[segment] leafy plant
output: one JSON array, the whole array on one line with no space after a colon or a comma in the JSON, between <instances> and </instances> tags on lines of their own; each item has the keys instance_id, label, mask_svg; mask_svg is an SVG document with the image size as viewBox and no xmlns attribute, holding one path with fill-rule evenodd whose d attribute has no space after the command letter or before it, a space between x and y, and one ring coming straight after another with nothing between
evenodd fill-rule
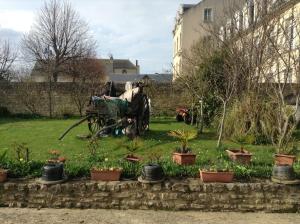
<instances>
[{"instance_id":1,"label":"leafy plant","mask_svg":"<svg viewBox=\"0 0 300 224\"><path fill-rule=\"evenodd\" d=\"M99 146L98 142L98 138L91 138L88 143L88 146L87 147L91 156L95 156L97 154L97 150Z\"/></svg>"},{"instance_id":2,"label":"leafy plant","mask_svg":"<svg viewBox=\"0 0 300 224\"><path fill-rule=\"evenodd\" d=\"M247 143L247 135L243 135L242 133L238 134L237 134L233 136L233 141L238 144L240 145L240 151L243 152L244 148L244 147Z\"/></svg>"},{"instance_id":3,"label":"leafy plant","mask_svg":"<svg viewBox=\"0 0 300 224\"><path fill-rule=\"evenodd\" d=\"M3 169L7 161L7 151L4 151L4 152L0 154L0 170L2 167Z\"/></svg>"},{"instance_id":4,"label":"leafy plant","mask_svg":"<svg viewBox=\"0 0 300 224\"><path fill-rule=\"evenodd\" d=\"M187 153L191 150L188 147L188 142L196 138L198 134L195 130L186 130L182 129L184 130L179 130L171 131L167 134L170 136L176 138L180 141L181 145L181 149L180 147L179 152L183 153Z\"/></svg>"},{"instance_id":5,"label":"leafy plant","mask_svg":"<svg viewBox=\"0 0 300 224\"><path fill-rule=\"evenodd\" d=\"M142 147L143 147L143 141L139 138L137 137L131 140L129 139L121 141L120 146L124 148L131 154L135 153L138 150Z\"/></svg>"},{"instance_id":6,"label":"leafy plant","mask_svg":"<svg viewBox=\"0 0 300 224\"><path fill-rule=\"evenodd\" d=\"M20 143L22 144L14 143L13 146L14 150L16 154L16 157L18 161L21 161L26 160L24 161L29 162L30 158L29 157L30 153L29 148L28 148L26 143Z\"/></svg>"},{"instance_id":7,"label":"leafy plant","mask_svg":"<svg viewBox=\"0 0 300 224\"><path fill-rule=\"evenodd\" d=\"M277 153L279 154L290 155L298 155L300 151L299 145L293 140L293 141L290 142L292 143L287 144L282 147L277 149Z\"/></svg>"},{"instance_id":8,"label":"leafy plant","mask_svg":"<svg viewBox=\"0 0 300 224\"><path fill-rule=\"evenodd\" d=\"M109 160L108 158L105 158L103 162L95 165L95 166L92 167L93 170L98 170L102 171L103 170L109 170L113 171L114 170L122 170L122 166L121 168L120 164L113 160Z\"/></svg>"}]
</instances>

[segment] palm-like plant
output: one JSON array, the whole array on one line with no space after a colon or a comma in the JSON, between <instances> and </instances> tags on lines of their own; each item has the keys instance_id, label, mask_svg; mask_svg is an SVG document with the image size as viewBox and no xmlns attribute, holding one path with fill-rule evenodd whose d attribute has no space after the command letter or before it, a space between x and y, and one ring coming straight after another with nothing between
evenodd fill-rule
<instances>
[{"instance_id":1,"label":"palm-like plant","mask_svg":"<svg viewBox=\"0 0 300 224\"><path fill-rule=\"evenodd\" d=\"M176 138L181 142L181 146L180 151L181 153L185 153L189 152L188 146L188 142L191 140L195 139L197 136L198 135L196 131L192 130L186 130L182 129L184 130L177 130L171 131L167 134L170 136Z\"/></svg>"},{"instance_id":2,"label":"palm-like plant","mask_svg":"<svg viewBox=\"0 0 300 224\"><path fill-rule=\"evenodd\" d=\"M127 155L131 156L138 150L143 147L144 143L142 139L137 137L133 139L125 138L123 138L118 141L118 147L125 149L126 149L127 153Z\"/></svg>"},{"instance_id":3,"label":"palm-like plant","mask_svg":"<svg viewBox=\"0 0 300 224\"><path fill-rule=\"evenodd\" d=\"M128 151L131 153L133 153L142 147L143 147L143 143L141 139L137 138L135 138L131 141L130 141L126 144L124 144L124 146L127 150Z\"/></svg>"}]
</instances>

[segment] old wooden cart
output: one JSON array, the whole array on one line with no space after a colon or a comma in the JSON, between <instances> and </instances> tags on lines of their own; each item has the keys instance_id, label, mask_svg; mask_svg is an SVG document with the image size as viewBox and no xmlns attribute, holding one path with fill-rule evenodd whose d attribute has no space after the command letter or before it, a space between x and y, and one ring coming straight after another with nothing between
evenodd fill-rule
<instances>
[{"instance_id":1,"label":"old wooden cart","mask_svg":"<svg viewBox=\"0 0 300 224\"><path fill-rule=\"evenodd\" d=\"M130 137L143 135L149 128L150 111L149 98L143 91L144 85L138 82L137 87L128 89L124 93L118 97L112 97L104 95L100 96L92 96L86 111L86 116L66 130L59 139L62 140L67 133L77 126L86 121L87 121L89 131L93 137L98 137L105 133L113 133L117 134L121 132Z\"/></svg>"}]
</instances>

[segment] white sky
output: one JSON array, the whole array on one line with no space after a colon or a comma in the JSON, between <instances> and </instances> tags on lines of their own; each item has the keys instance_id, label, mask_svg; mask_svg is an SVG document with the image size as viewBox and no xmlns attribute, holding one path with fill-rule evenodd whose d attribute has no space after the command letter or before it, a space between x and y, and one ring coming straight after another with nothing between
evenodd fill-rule
<instances>
[{"instance_id":1,"label":"white sky","mask_svg":"<svg viewBox=\"0 0 300 224\"><path fill-rule=\"evenodd\" d=\"M98 55L106 59L110 53L114 55L114 58L119 58L130 59L134 62L137 58L141 66L141 73L149 73L162 72L163 69L170 69L172 60L172 31L177 10L180 4L185 3L189 4L198 2L201 0L70 0L73 6L89 24L91 29L98 44ZM43 4L43 0L0 0L0 38L10 39L13 41L18 41L24 32L28 32L34 20L36 14Z\"/></svg>"}]
</instances>

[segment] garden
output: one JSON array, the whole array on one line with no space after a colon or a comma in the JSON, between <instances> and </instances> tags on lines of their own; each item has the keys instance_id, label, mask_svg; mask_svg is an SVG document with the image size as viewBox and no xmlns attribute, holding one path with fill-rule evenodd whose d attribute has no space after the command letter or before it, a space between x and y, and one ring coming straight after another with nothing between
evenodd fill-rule
<instances>
[{"instance_id":1,"label":"garden","mask_svg":"<svg viewBox=\"0 0 300 224\"><path fill-rule=\"evenodd\" d=\"M62 164L64 174L70 179L88 179L95 176L93 171L117 171L117 175L110 180L136 180L145 170L145 166L156 164L161 166L163 176L181 179L190 177L199 178L199 172L212 172L231 173L234 177L234 181L244 182L255 181L263 181L271 178L276 151L273 146L266 144L250 144L251 138L236 138L224 141L221 147L216 147L217 139L217 134L215 130L207 127L202 134L198 134L196 127L179 122L172 117L156 117L151 120L149 129L144 136L131 140L124 136L111 136L98 139L83 139L78 137L88 133L87 127L83 125L74 130L62 141L58 140L60 134L77 119L76 118L62 119L32 118L4 118L0 120L0 168L8 171L7 178L39 178L45 170L45 165L50 163L57 164ZM300 163L296 162L293 165L297 176L300 169ZM249 159L237 158L239 154L247 154ZM293 135L299 142L299 129ZM235 151L237 155L233 156L228 150ZM188 157L179 157L185 153ZM231 178L224 182L232 182ZM211 180L218 182L223 180ZM161 180L162 176L157 179Z\"/></svg>"}]
</instances>

